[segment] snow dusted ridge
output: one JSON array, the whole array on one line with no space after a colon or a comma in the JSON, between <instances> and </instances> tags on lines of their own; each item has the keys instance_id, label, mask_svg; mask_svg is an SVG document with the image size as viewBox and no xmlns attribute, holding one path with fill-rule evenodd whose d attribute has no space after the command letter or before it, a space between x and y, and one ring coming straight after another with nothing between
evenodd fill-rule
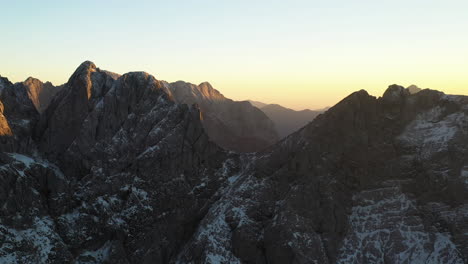
<instances>
[{"instance_id":1,"label":"snow dusted ridge","mask_svg":"<svg viewBox=\"0 0 468 264\"><path fill-rule=\"evenodd\" d=\"M397 181L387 187L363 191L353 197L354 204L350 218L350 229L343 242L337 263L445 263L465 263L452 240L450 233L431 230L418 215L416 203L401 192Z\"/></svg>"},{"instance_id":2,"label":"snow dusted ridge","mask_svg":"<svg viewBox=\"0 0 468 264\"><path fill-rule=\"evenodd\" d=\"M250 166L254 157L247 155L244 158L244 166L240 171L233 175L229 168L233 165L231 160L227 160L223 167L222 176L227 178L227 185L220 189L219 193L222 197L218 201L214 203L194 234L191 242L206 249L202 256L196 256L204 263L243 263L233 253L231 238L232 236L232 229L239 228L252 222L245 212L248 206L250 201L240 198L239 195L245 192L254 192L263 184L250 175ZM190 263L194 261L193 251L191 253L191 243L190 247L183 249L179 255L176 263Z\"/></svg>"},{"instance_id":3,"label":"snow dusted ridge","mask_svg":"<svg viewBox=\"0 0 468 264\"><path fill-rule=\"evenodd\" d=\"M427 89L414 93L392 84L382 98L375 98L363 90L352 94L307 125L275 145L259 153L243 154L226 151L216 145L206 133L199 108L175 103L167 84L146 73L138 72L116 75L98 68L91 62L84 62L50 102L49 106L40 116L21 87L16 91L8 80L1 79L2 125L12 125L0 141L0 263L254 263L265 264L302 263L468 263L468 98L460 96L447 96ZM203 84L201 95L207 96L214 92L208 84ZM216 93L214 102L224 99Z\"/></svg>"},{"instance_id":4,"label":"snow dusted ridge","mask_svg":"<svg viewBox=\"0 0 468 264\"><path fill-rule=\"evenodd\" d=\"M457 133L466 133L466 129L468 128L468 115L463 112L457 112L450 114L445 114L447 111L443 107L437 106L428 111L420 114L407 126L405 130L399 138L403 143L416 147L420 149L419 155L423 158L427 158L440 152L448 150L449 141L453 139Z\"/></svg>"},{"instance_id":5,"label":"snow dusted ridge","mask_svg":"<svg viewBox=\"0 0 468 264\"><path fill-rule=\"evenodd\" d=\"M63 248L65 246L59 235L53 230L55 229L54 222L48 217L41 218L35 217L32 226L29 228L20 230L1 224L0 225L0 231L3 237L2 245L0 248L0 263L18 264L23 263L48 263L52 259L55 254L53 249L59 245ZM30 247L35 250L35 255L26 255L22 252L15 249L19 246Z\"/></svg>"},{"instance_id":6,"label":"snow dusted ridge","mask_svg":"<svg viewBox=\"0 0 468 264\"><path fill-rule=\"evenodd\" d=\"M62 182L65 180L63 175L57 167L47 161L30 157L16 153L2 153L1 159L4 163L0 168L0 173L3 184L0 192L4 195L7 194L0 202L0 206L5 215L0 218L0 263L48 263L58 255L60 250L65 250L66 246L60 236L56 231L56 225L54 219L45 214L44 202L42 194L45 180L41 174L44 173L48 176L48 181ZM51 199L58 199L63 193L53 190L50 194ZM12 199L17 191L21 193L21 199L17 200ZM34 254L31 254L21 249L30 248Z\"/></svg>"}]
</instances>

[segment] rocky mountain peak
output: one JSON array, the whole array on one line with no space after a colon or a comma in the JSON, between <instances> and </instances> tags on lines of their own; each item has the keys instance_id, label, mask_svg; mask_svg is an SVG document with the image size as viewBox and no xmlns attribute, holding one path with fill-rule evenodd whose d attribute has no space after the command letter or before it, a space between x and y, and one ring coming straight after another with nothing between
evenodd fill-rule
<instances>
[{"instance_id":1,"label":"rocky mountain peak","mask_svg":"<svg viewBox=\"0 0 468 264\"><path fill-rule=\"evenodd\" d=\"M198 85L198 86L203 96L211 100L217 101L218 100L224 100L226 99L218 90L214 89L210 83L208 82L204 82Z\"/></svg>"},{"instance_id":2,"label":"rocky mountain peak","mask_svg":"<svg viewBox=\"0 0 468 264\"><path fill-rule=\"evenodd\" d=\"M97 68L94 62L90 61L87 60L87 61L82 62L77 68L74 73L86 71L91 71L97 69Z\"/></svg>"},{"instance_id":3,"label":"rocky mountain peak","mask_svg":"<svg viewBox=\"0 0 468 264\"><path fill-rule=\"evenodd\" d=\"M376 97L369 95L369 93L365 90L363 89L352 93L343 99L334 106L334 107L330 108L331 111L337 111L334 109L341 109L349 107L350 108L359 107L362 103L370 98L376 99L374 98Z\"/></svg>"},{"instance_id":4,"label":"rocky mountain peak","mask_svg":"<svg viewBox=\"0 0 468 264\"><path fill-rule=\"evenodd\" d=\"M9 137L13 135L13 134L6 118L3 113L4 110L4 106L2 102L0 100L0 141L2 137Z\"/></svg>"},{"instance_id":5,"label":"rocky mountain peak","mask_svg":"<svg viewBox=\"0 0 468 264\"><path fill-rule=\"evenodd\" d=\"M204 82L199 85L192 84L182 81L178 81L173 83L168 84L169 88L169 92L173 95L176 101L189 104L197 103L201 103L202 100L205 103L210 103L222 102L227 100L220 92L212 87L210 83Z\"/></svg>"},{"instance_id":6,"label":"rocky mountain peak","mask_svg":"<svg viewBox=\"0 0 468 264\"><path fill-rule=\"evenodd\" d=\"M353 93L300 129L276 144L269 144L275 135L268 118L248 102L238 102L227 99L215 102L196 96L212 89L210 85L197 85L181 82L169 84L143 72L133 72L117 76L89 64L80 66L62 90L56 94L44 113L38 116L22 82L16 85L0 80L0 138L0 263L273 263L465 263L468 258L468 180L468 97L447 95L427 89L411 96L400 86L391 86L380 99L363 90ZM264 149L258 152L241 154L221 149L231 147ZM190 91L182 97L175 93L178 89ZM32 128L36 128L37 136L31 140Z\"/></svg>"},{"instance_id":7,"label":"rocky mountain peak","mask_svg":"<svg viewBox=\"0 0 468 264\"><path fill-rule=\"evenodd\" d=\"M382 97L382 98L385 102L392 103L398 102L402 100L407 96L410 95L410 94L407 89L406 89L402 86L395 84L391 85L390 85L384 93Z\"/></svg>"},{"instance_id":8,"label":"rocky mountain peak","mask_svg":"<svg viewBox=\"0 0 468 264\"><path fill-rule=\"evenodd\" d=\"M30 76L30 77L27 78L24 82L24 83L33 84L43 84L41 83L43 82L38 79Z\"/></svg>"},{"instance_id":9,"label":"rocky mountain peak","mask_svg":"<svg viewBox=\"0 0 468 264\"><path fill-rule=\"evenodd\" d=\"M2 91L5 86L13 84L9 81L9 79L5 77L2 77L0 74L0 92Z\"/></svg>"},{"instance_id":10,"label":"rocky mountain peak","mask_svg":"<svg viewBox=\"0 0 468 264\"><path fill-rule=\"evenodd\" d=\"M232 100L224 97L220 92L215 89L207 82L196 85L181 81L172 83L166 84L166 88L175 100L176 102L190 105L194 104L198 105L202 114L204 127L211 140L226 149L244 152L252 152L261 150L273 144L279 139L273 123L264 113L246 101L242 102Z\"/></svg>"},{"instance_id":11,"label":"rocky mountain peak","mask_svg":"<svg viewBox=\"0 0 468 264\"><path fill-rule=\"evenodd\" d=\"M23 86L17 84L13 84L6 78L0 78L0 101L2 105L1 117L0 117L2 139L0 141L0 150L31 152L31 132L37 121L38 117L38 113L28 96L27 91Z\"/></svg>"},{"instance_id":12,"label":"rocky mountain peak","mask_svg":"<svg viewBox=\"0 0 468 264\"><path fill-rule=\"evenodd\" d=\"M89 61L85 61L78 67L61 90L53 99L47 109L41 117L40 122L36 130L36 136L42 138L41 145L46 151L54 153L59 153L69 146L73 140L80 132L81 124L88 114L97 104L110 89L116 80L112 75L97 68L95 64ZM58 138L51 138L58 134L62 135Z\"/></svg>"},{"instance_id":13,"label":"rocky mountain peak","mask_svg":"<svg viewBox=\"0 0 468 264\"><path fill-rule=\"evenodd\" d=\"M198 86L203 89L210 90L214 90L214 89L210 83L206 81L201 83Z\"/></svg>"},{"instance_id":14,"label":"rocky mountain peak","mask_svg":"<svg viewBox=\"0 0 468 264\"><path fill-rule=\"evenodd\" d=\"M410 94L414 94L420 92L422 89L417 86L413 84L414 85L411 85L406 88Z\"/></svg>"},{"instance_id":15,"label":"rocky mountain peak","mask_svg":"<svg viewBox=\"0 0 468 264\"><path fill-rule=\"evenodd\" d=\"M383 95L383 98L390 97L398 97L404 95L408 95L407 91L405 91L406 89L402 86L395 84L391 84L386 90Z\"/></svg>"},{"instance_id":16,"label":"rocky mountain peak","mask_svg":"<svg viewBox=\"0 0 468 264\"><path fill-rule=\"evenodd\" d=\"M68 88L77 89L74 93L79 93L86 92L87 99L90 99L92 95L92 87L91 74L99 70L93 62L89 61L85 61L78 67L72 75L67 83Z\"/></svg>"},{"instance_id":17,"label":"rocky mountain peak","mask_svg":"<svg viewBox=\"0 0 468 264\"><path fill-rule=\"evenodd\" d=\"M57 86L59 87L54 86L51 82L46 82L44 83L38 79L33 77L29 77L23 82L16 85L22 86L26 89L29 97L33 103L39 113L42 113L48 106L56 93L61 90L62 86Z\"/></svg>"}]
</instances>

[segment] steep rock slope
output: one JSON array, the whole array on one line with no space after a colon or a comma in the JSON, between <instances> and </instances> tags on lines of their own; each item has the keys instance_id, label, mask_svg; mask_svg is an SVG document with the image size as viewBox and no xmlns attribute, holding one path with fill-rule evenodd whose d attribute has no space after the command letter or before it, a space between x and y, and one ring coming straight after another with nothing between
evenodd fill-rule
<instances>
[{"instance_id":1,"label":"steep rock slope","mask_svg":"<svg viewBox=\"0 0 468 264\"><path fill-rule=\"evenodd\" d=\"M466 168L468 153L468 97L447 96L437 91L425 90L413 95L402 87L394 85L389 88L382 98L377 99L362 91L354 93L306 126L268 151L258 154L247 168L239 174L229 190L215 203L177 259L178 263L431 263L467 263L468 186Z\"/></svg>"},{"instance_id":2,"label":"steep rock slope","mask_svg":"<svg viewBox=\"0 0 468 264\"><path fill-rule=\"evenodd\" d=\"M316 111L307 109L298 111L292 109L286 108L277 104L269 104L260 108L274 123L277 130L281 138L283 138L298 130L310 122L316 117L324 111Z\"/></svg>"},{"instance_id":3,"label":"steep rock slope","mask_svg":"<svg viewBox=\"0 0 468 264\"><path fill-rule=\"evenodd\" d=\"M30 77L23 82L14 85L20 86L24 86L28 93L28 95L31 100L39 113L41 113L47 108L55 94L61 90L62 86L55 86L51 84L53 83L48 82L44 83L37 79Z\"/></svg>"},{"instance_id":4,"label":"steep rock slope","mask_svg":"<svg viewBox=\"0 0 468 264\"><path fill-rule=\"evenodd\" d=\"M250 152L262 150L278 141L278 137L272 121L261 111L251 105L247 101L239 102L226 98L208 83L204 83L196 85L180 81L174 83L166 84L167 89L178 103L193 104L197 104L202 112L202 122L207 133L212 140L225 149L241 152Z\"/></svg>"},{"instance_id":5,"label":"steep rock slope","mask_svg":"<svg viewBox=\"0 0 468 264\"><path fill-rule=\"evenodd\" d=\"M1 237L0 260L15 263L33 262L42 263L63 263L76 261L80 263L167 263L188 236L193 232L196 225L206 212L217 190L223 186L229 171L236 170L237 156L226 153L209 141L200 121L200 112L196 107L176 104L164 90L162 84L150 75L140 72L125 74L116 80L90 62L85 62L75 72L60 93L56 95L37 126L36 137L39 147L39 152L27 155L4 151L2 155L2 200L0 224Z\"/></svg>"},{"instance_id":6,"label":"steep rock slope","mask_svg":"<svg viewBox=\"0 0 468 264\"><path fill-rule=\"evenodd\" d=\"M265 106L269 104L267 104L259 101L249 100L248 100L252 105L260 109Z\"/></svg>"},{"instance_id":7,"label":"steep rock slope","mask_svg":"<svg viewBox=\"0 0 468 264\"><path fill-rule=\"evenodd\" d=\"M135 72L116 77L85 61L76 71L40 117L25 90L12 90L12 83L0 78L1 101L4 105L1 127L10 143L0 145L0 262L13 263L401 263L467 263L468 233L468 98L427 90L414 94L394 84L378 99L362 91L354 93L298 131L265 151L241 155L223 150L211 142L204 130L199 107L176 103L166 84L143 72Z\"/></svg>"},{"instance_id":8,"label":"steep rock slope","mask_svg":"<svg viewBox=\"0 0 468 264\"><path fill-rule=\"evenodd\" d=\"M0 148L1 151L22 151L31 152L34 150L35 146L32 141L31 136L33 130L39 118L39 114L30 100L26 90L24 87L18 87L10 82L8 79L0 76Z\"/></svg>"}]
</instances>

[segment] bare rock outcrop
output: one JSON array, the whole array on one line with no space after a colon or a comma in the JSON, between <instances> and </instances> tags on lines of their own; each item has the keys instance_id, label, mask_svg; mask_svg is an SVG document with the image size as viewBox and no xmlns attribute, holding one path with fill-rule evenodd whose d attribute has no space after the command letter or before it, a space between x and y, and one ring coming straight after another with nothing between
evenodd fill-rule
<instances>
[{"instance_id":1,"label":"bare rock outcrop","mask_svg":"<svg viewBox=\"0 0 468 264\"><path fill-rule=\"evenodd\" d=\"M28 93L28 95L31 100L39 113L43 113L50 103L55 94L60 91L63 86L55 86L49 82L44 83L39 80L32 77L30 77L23 82L18 84L24 86Z\"/></svg>"}]
</instances>

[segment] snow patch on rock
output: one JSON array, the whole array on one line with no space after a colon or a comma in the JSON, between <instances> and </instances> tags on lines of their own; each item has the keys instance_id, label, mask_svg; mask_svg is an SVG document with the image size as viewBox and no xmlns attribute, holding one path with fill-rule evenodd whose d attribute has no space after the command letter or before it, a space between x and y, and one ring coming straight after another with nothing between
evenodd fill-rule
<instances>
[{"instance_id":1,"label":"snow patch on rock","mask_svg":"<svg viewBox=\"0 0 468 264\"><path fill-rule=\"evenodd\" d=\"M352 197L355 205L349 218L350 228L344 240L337 263L456 263L462 264L463 262L458 251L449 234L435 231L427 232L422 220L418 215L415 203L401 191L399 187L387 187L362 192Z\"/></svg>"},{"instance_id":2,"label":"snow patch on rock","mask_svg":"<svg viewBox=\"0 0 468 264\"><path fill-rule=\"evenodd\" d=\"M49 263L49 257L55 253L53 249L56 243L60 243L62 241L55 232L53 221L48 217L38 218L40 217L35 217L33 224L30 229L18 230L4 225L0 225L0 234L2 234L2 244L0 247L0 263ZM34 256L30 256L22 254L14 249L20 247L32 247L34 250Z\"/></svg>"},{"instance_id":3,"label":"snow patch on rock","mask_svg":"<svg viewBox=\"0 0 468 264\"><path fill-rule=\"evenodd\" d=\"M112 243L108 240L102 247L94 251L86 251L81 254L76 262L76 263L81 264L88 264L101 263L105 262L109 258L112 247Z\"/></svg>"},{"instance_id":4,"label":"snow patch on rock","mask_svg":"<svg viewBox=\"0 0 468 264\"><path fill-rule=\"evenodd\" d=\"M454 113L446 116L443 116L444 109L438 106L428 111L417 116L414 121L409 124L398 138L404 144L410 146L418 147L420 151L420 156L423 158L429 158L433 155L447 150L449 141L452 140L460 129L461 124L468 122L467 116L461 112Z\"/></svg>"}]
</instances>

